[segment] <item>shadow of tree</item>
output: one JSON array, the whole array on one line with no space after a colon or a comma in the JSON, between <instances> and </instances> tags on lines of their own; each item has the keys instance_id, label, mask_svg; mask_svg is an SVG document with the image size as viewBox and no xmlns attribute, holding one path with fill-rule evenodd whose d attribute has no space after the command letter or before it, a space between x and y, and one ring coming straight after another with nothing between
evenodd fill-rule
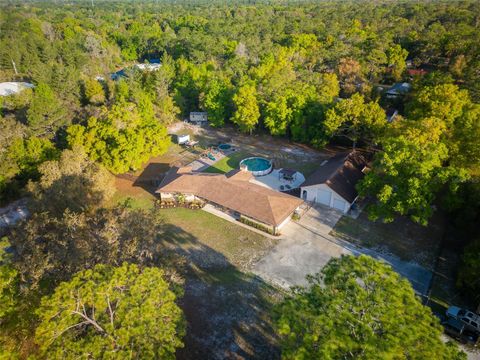
<instances>
[{"instance_id":1,"label":"shadow of tree","mask_svg":"<svg viewBox=\"0 0 480 360\"><path fill-rule=\"evenodd\" d=\"M159 163L153 162L148 164L143 170L141 174L133 181L133 186L140 187L150 193L153 194L160 183L170 168L171 165L168 163Z\"/></svg>"},{"instance_id":2,"label":"shadow of tree","mask_svg":"<svg viewBox=\"0 0 480 360\"><path fill-rule=\"evenodd\" d=\"M166 241L170 250L186 259L185 278L185 294L180 303L188 322L184 348L177 351L177 359L280 359L280 354L276 336L273 330L270 317L272 305L281 295L278 289L272 287L254 275L243 273L231 264L224 255L198 241L195 237L175 225L167 224L161 238Z\"/></svg>"}]
</instances>

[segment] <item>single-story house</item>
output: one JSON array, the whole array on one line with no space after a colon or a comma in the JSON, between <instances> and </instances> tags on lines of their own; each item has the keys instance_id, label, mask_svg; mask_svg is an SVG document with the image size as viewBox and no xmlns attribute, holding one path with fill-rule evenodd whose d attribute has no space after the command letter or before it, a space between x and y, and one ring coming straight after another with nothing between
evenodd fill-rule
<instances>
[{"instance_id":1,"label":"single-story house","mask_svg":"<svg viewBox=\"0 0 480 360\"><path fill-rule=\"evenodd\" d=\"M396 83L389 88L385 93L387 98L397 98L406 94L411 90L412 85L406 82L402 82L404 83Z\"/></svg>"},{"instance_id":2,"label":"single-story house","mask_svg":"<svg viewBox=\"0 0 480 360\"><path fill-rule=\"evenodd\" d=\"M24 82L4 82L0 83L0 96L7 96L17 94L24 90L25 89L30 88L34 88L34 85L30 83Z\"/></svg>"},{"instance_id":3,"label":"single-story house","mask_svg":"<svg viewBox=\"0 0 480 360\"><path fill-rule=\"evenodd\" d=\"M139 63L134 65L136 68L142 71L156 71L160 69L162 65L161 64L160 62L156 63L157 62L151 62L147 63Z\"/></svg>"},{"instance_id":4,"label":"single-story house","mask_svg":"<svg viewBox=\"0 0 480 360\"><path fill-rule=\"evenodd\" d=\"M358 151L343 152L336 155L324 162L301 186L301 196L303 200L323 204L341 211L347 213L357 198L356 184L364 177L368 162L365 155Z\"/></svg>"},{"instance_id":5,"label":"single-story house","mask_svg":"<svg viewBox=\"0 0 480 360\"><path fill-rule=\"evenodd\" d=\"M193 172L191 167L173 167L165 176L156 192L162 200L172 200L180 196L187 201L194 201L198 198L215 206L237 218L242 217L251 222L257 223L270 229L273 233L277 233L291 218L293 214L303 202L300 198L279 192L250 182L253 176L249 171L241 170L233 170L226 174L216 174Z\"/></svg>"},{"instance_id":6,"label":"single-story house","mask_svg":"<svg viewBox=\"0 0 480 360\"><path fill-rule=\"evenodd\" d=\"M209 121L208 120L207 112L190 112L189 121L197 125L201 125Z\"/></svg>"}]
</instances>

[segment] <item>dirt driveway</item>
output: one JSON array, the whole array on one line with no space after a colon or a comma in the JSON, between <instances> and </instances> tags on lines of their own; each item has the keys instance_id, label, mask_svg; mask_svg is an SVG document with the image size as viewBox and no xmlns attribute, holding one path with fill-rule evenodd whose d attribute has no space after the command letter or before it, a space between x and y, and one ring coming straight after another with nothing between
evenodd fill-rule
<instances>
[{"instance_id":1,"label":"dirt driveway","mask_svg":"<svg viewBox=\"0 0 480 360\"><path fill-rule=\"evenodd\" d=\"M252 271L264 279L286 288L295 285L306 285L306 275L318 272L333 256L337 257L346 254L365 254L386 262L391 265L393 269L409 280L416 291L422 295L426 294L432 277L431 271L414 262L403 260L392 254L383 254L371 249L360 247L331 235L332 228L343 215L337 211L321 205L317 205L309 210L297 223L293 221L286 225L282 231L283 235L278 245L274 247L271 251L254 265Z\"/></svg>"}]
</instances>

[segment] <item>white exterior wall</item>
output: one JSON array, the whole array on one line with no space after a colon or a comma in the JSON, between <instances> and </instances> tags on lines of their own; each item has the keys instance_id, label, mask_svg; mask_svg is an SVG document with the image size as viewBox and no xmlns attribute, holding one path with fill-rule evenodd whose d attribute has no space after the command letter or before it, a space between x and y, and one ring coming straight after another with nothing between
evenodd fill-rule
<instances>
[{"instance_id":1,"label":"white exterior wall","mask_svg":"<svg viewBox=\"0 0 480 360\"><path fill-rule=\"evenodd\" d=\"M285 220L276 227L277 231L281 230L291 219L292 218L292 214L290 214Z\"/></svg>"},{"instance_id":2,"label":"white exterior wall","mask_svg":"<svg viewBox=\"0 0 480 360\"><path fill-rule=\"evenodd\" d=\"M174 197L172 193L166 193L162 192L161 194L160 192L160 198L164 200L169 199L173 199Z\"/></svg>"},{"instance_id":3,"label":"white exterior wall","mask_svg":"<svg viewBox=\"0 0 480 360\"><path fill-rule=\"evenodd\" d=\"M318 202L317 198L317 191L320 190L328 191L331 193L329 206L333 208L333 204L335 199L340 200L345 202L345 206L342 213L347 213L351 206L351 203L350 203L325 184L317 184L319 185L314 185L306 187L301 187L301 197L303 200L303 192L307 190L307 196L305 200L311 202L315 201Z\"/></svg>"}]
</instances>

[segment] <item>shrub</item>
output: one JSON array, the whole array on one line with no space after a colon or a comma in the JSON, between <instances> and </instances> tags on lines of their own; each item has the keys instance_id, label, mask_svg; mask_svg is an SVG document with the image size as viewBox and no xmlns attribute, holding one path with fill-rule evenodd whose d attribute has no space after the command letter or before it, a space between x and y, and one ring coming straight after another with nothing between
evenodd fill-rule
<instances>
[{"instance_id":1,"label":"shrub","mask_svg":"<svg viewBox=\"0 0 480 360\"><path fill-rule=\"evenodd\" d=\"M237 220L247 225L267 233L273 235L280 235L277 233L272 229L266 225L253 221L243 216L239 216L241 217Z\"/></svg>"}]
</instances>

